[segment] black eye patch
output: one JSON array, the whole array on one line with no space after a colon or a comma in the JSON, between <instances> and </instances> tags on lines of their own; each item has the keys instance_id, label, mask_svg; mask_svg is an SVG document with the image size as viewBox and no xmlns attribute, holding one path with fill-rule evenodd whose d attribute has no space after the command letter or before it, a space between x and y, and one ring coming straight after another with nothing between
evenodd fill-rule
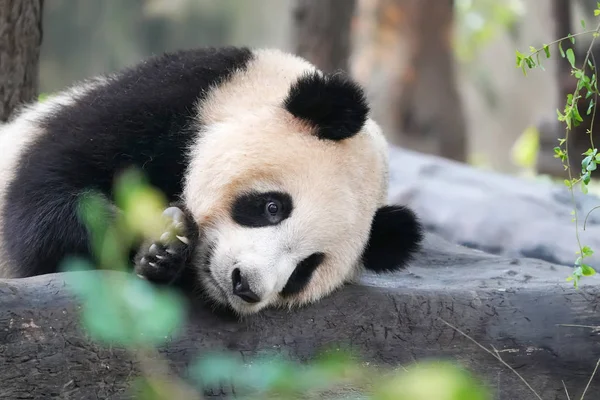
<instances>
[{"instance_id":1,"label":"black eye patch","mask_svg":"<svg viewBox=\"0 0 600 400\"><path fill-rule=\"evenodd\" d=\"M291 213L293 206L291 196L286 193L280 192L250 192L240 196L234 201L231 212L232 219L237 223L243 226L252 227L262 227L276 225L287 218Z\"/></svg>"},{"instance_id":2,"label":"black eye patch","mask_svg":"<svg viewBox=\"0 0 600 400\"><path fill-rule=\"evenodd\" d=\"M297 266L283 289L280 293L281 296L288 297L301 292L308 284L314 272L317 268L325 260L325 254L321 253L313 253L313 254L301 261Z\"/></svg>"}]
</instances>

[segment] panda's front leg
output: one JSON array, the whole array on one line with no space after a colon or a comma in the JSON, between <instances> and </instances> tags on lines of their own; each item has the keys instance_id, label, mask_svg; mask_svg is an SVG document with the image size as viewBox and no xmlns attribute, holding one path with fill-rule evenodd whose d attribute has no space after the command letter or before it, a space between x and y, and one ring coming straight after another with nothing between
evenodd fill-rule
<instances>
[{"instance_id":1,"label":"panda's front leg","mask_svg":"<svg viewBox=\"0 0 600 400\"><path fill-rule=\"evenodd\" d=\"M163 214L167 221L167 227L165 231L157 241L144 243L134 258L134 272L140 277L155 283L166 284L174 283L183 276L189 267L199 240L199 228L185 207L178 204L166 208Z\"/></svg>"}]
</instances>

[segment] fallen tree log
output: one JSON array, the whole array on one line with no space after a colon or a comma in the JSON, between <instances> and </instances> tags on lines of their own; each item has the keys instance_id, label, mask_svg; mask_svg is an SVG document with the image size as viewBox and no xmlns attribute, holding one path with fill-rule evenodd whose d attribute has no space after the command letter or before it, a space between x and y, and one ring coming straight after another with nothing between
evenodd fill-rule
<instances>
[{"instance_id":1,"label":"fallen tree log","mask_svg":"<svg viewBox=\"0 0 600 400\"><path fill-rule=\"evenodd\" d=\"M309 360L323 344L345 344L369 362L387 365L406 365L426 358L451 359L462 363L493 389L497 399L533 399L533 394L513 372L473 342L442 321L446 321L489 349L493 346L505 362L520 373L544 400L566 399L562 380L573 398L579 398L600 356L600 317L596 309L600 293L600 278L595 276L584 280L578 290L565 280L571 269L538 260L504 258L454 245L434 235L428 235L422 255L407 270L393 275L365 275L359 284L347 286L319 303L293 312L270 310L242 321L220 317L204 306L196 305L185 330L159 349L176 373L183 374L189 362L204 351L224 349L237 351L246 358L266 350L275 350L294 360ZM126 389L139 368L123 348L99 346L81 331L77 300L65 284L65 273L18 280L0 280L0 399L35 399L55 397L67 399L128 398ZM591 382L586 399L598 398L600 394L600 376Z\"/></svg>"}]
</instances>

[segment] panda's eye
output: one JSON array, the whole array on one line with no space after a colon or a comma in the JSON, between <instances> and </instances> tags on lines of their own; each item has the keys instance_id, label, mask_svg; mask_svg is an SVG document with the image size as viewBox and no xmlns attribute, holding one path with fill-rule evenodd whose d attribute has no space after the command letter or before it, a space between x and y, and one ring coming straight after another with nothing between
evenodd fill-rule
<instances>
[{"instance_id":1,"label":"panda's eye","mask_svg":"<svg viewBox=\"0 0 600 400\"><path fill-rule=\"evenodd\" d=\"M278 224L289 217L293 208L293 204L291 196L284 192L273 191L269 192L249 192L242 194L236 198L232 205L231 214L232 219L237 223L243 226L250 227L258 227L273 226Z\"/></svg>"},{"instance_id":2,"label":"panda's eye","mask_svg":"<svg viewBox=\"0 0 600 400\"><path fill-rule=\"evenodd\" d=\"M277 202L273 201L269 201L266 205L266 209L267 213L273 216L276 216L280 209L280 208Z\"/></svg>"}]
</instances>

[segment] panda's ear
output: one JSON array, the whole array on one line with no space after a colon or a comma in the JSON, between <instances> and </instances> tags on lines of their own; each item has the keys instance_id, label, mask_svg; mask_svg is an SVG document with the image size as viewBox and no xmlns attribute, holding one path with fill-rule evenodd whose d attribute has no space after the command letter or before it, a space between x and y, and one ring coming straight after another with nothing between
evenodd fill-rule
<instances>
[{"instance_id":1,"label":"panda's ear","mask_svg":"<svg viewBox=\"0 0 600 400\"><path fill-rule=\"evenodd\" d=\"M366 269L377 273L390 272L404 268L420 248L423 237L423 229L421 224L414 212L406 207L394 205L388 205L378 209L373 219L370 235L363 257L363 262Z\"/></svg>"},{"instance_id":2,"label":"panda's ear","mask_svg":"<svg viewBox=\"0 0 600 400\"><path fill-rule=\"evenodd\" d=\"M369 111L368 104L362 89L359 85L343 73L324 75L319 72L304 74L291 87L284 104L285 109L296 117L313 126L318 137L325 140L339 141L353 136L361 130L367 118Z\"/></svg>"}]
</instances>

